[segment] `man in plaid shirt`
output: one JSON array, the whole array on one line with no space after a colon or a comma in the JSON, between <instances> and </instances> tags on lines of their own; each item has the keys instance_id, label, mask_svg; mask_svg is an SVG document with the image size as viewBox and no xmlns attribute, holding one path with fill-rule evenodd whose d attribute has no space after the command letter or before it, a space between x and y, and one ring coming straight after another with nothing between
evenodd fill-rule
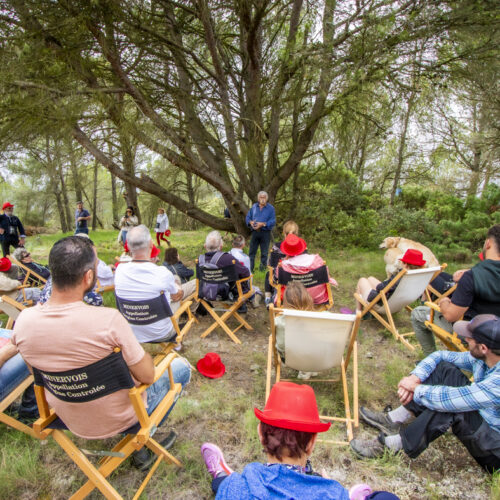
<instances>
[{"instance_id":1,"label":"man in plaid shirt","mask_svg":"<svg viewBox=\"0 0 500 500\"><path fill-rule=\"evenodd\" d=\"M403 406L387 413L377 412L361 407L360 414L364 421L382 431L376 440L351 440L351 447L358 455L371 458L382 455L386 447L394 451L403 450L410 458L415 458L426 449L429 444L451 427L452 431L468 450L472 456L485 470L492 472L500 468L500 317L490 314L483 314L475 317L471 322L461 321L455 323L454 330L468 342L469 352L436 351L421 361L408 377L403 378L398 385L398 396ZM474 378L473 384L460 370L471 372Z\"/></svg>"}]
</instances>

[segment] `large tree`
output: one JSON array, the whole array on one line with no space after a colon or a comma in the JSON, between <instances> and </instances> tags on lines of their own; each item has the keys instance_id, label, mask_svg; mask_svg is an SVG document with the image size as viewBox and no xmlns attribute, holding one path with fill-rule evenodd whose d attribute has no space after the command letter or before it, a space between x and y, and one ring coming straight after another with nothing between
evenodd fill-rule
<instances>
[{"instance_id":1,"label":"large tree","mask_svg":"<svg viewBox=\"0 0 500 500\"><path fill-rule=\"evenodd\" d=\"M260 189L268 190L271 201L299 167L306 154L312 151L319 125L330 113L345 109L345 103L377 85L408 85L399 75L410 70L417 49L422 52L419 74L445 67L448 59L460 57L454 50L444 57L439 49L456 27L493 23L494 3L414 0L305 1L301 0L193 0L188 2L136 0L6 0L1 14L3 83L9 97L2 99L3 114L0 131L5 138L15 116L29 129L50 121L85 147L97 160L123 181L155 195L195 219L218 229L245 231L244 214ZM100 132L92 127L89 114L101 113L122 138L155 152L177 168L208 183L221 194L232 215L231 221L208 213L178 193L170 191L145 172L112 160L100 146Z\"/></svg>"}]
</instances>

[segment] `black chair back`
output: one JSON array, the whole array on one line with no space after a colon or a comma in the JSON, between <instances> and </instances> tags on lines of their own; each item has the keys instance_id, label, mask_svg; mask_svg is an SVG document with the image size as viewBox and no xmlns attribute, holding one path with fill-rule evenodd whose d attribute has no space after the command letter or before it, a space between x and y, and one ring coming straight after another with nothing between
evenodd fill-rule
<instances>
[{"instance_id":1,"label":"black chair back","mask_svg":"<svg viewBox=\"0 0 500 500\"><path fill-rule=\"evenodd\" d=\"M164 293L163 292L156 298L146 300L138 301L127 300L116 296L116 301L117 307L129 324L143 326L171 317L173 314L168 301Z\"/></svg>"},{"instance_id":2,"label":"black chair back","mask_svg":"<svg viewBox=\"0 0 500 500\"><path fill-rule=\"evenodd\" d=\"M296 274L285 271L282 267L278 267L278 277L277 282L281 285L287 285L290 281L300 282L307 288L329 283L329 279L327 266L323 265L313 270L303 274Z\"/></svg>"}]
</instances>

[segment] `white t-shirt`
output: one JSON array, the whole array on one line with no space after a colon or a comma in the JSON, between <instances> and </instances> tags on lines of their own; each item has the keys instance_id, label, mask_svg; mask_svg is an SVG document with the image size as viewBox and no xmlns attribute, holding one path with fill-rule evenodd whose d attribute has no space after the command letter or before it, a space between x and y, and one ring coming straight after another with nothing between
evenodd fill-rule
<instances>
[{"instance_id":1,"label":"white t-shirt","mask_svg":"<svg viewBox=\"0 0 500 500\"><path fill-rule=\"evenodd\" d=\"M114 274L110 267L104 262L100 259L98 259L97 276L100 286L108 286L114 284Z\"/></svg>"},{"instance_id":2,"label":"white t-shirt","mask_svg":"<svg viewBox=\"0 0 500 500\"><path fill-rule=\"evenodd\" d=\"M232 248L230 252L236 259L240 262L251 272L250 267L250 259L248 255L244 253L241 249L237 248Z\"/></svg>"},{"instance_id":3,"label":"white t-shirt","mask_svg":"<svg viewBox=\"0 0 500 500\"><path fill-rule=\"evenodd\" d=\"M135 300L137 301L157 298L163 290L167 299L170 303L170 294L176 294L179 289L175 282L173 274L164 266L158 266L150 262L129 262L119 264L115 273L115 292L116 296L127 300ZM168 318L143 326L135 325L130 325L138 341L142 343L162 339L171 335L173 328L171 320Z\"/></svg>"},{"instance_id":4,"label":"white t-shirt","mask_svg":"<svg viewBox=\"0 0 500 500\"><path fill-rule=\"evenodd\" d=\"M169 223L168 217L166 213L162 214L158 214L157 217L156 222L157 226L155 226L155 232L159 233L163 233L168 229Z\"/></svg>"}]
</instances>

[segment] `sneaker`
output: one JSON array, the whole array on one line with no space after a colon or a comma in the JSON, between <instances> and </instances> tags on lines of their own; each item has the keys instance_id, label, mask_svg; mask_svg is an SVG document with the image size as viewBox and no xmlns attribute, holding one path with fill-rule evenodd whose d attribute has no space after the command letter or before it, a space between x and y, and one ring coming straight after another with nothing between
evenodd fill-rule
<instances>
[{"instance_id":1,"label":"sneaker","mask_svg":"<svg viewBox=\"0 0 500 500\"><path fill-rule=\"evenodd\" d=\"M369 485L365 484L357 484L352 487L349 491L349 499L352 500L365 500L365 498L373 493L373 490Z\"/></svg>"},{"instance_id":2,"label":"sneaker","mask_svg":"<svg viewBox=\"0 0 500 500\"><path fill-rule=\"evenodd\" d=\"M265 303L267 310L269 307L269 306L272 302L272 298L270 297L266 297L265 299Z\"/></svg>"},{"instance_id":3,"label":"sneaker","mask_svg":"<svg viewBox=\"0 0 500 500\"><path fill-rule=\"evenodd\" d=\"M138 470L143 471L147 470L157 458L156 454L155 454L145 446L132 454L132 463ZM176 431L171 431L164 439L159 442L160 445L167 450L171 448L175 442L177 437Z\"/></svg>"},{"instance_id":4,"label":"sneaker","mask_svg":"<svg viewBox=\"0 0 500 500\"><path fill-rule=\"evenodd\" d=\"M361 406L359 412L361 419L368 424L378 429L387 435L391 435L399 433L401 427L400 423L393 422L387 414L382 412L376 412L369 409L365 407Z\"/></svg>"},{"instance_id":5,"label":"sneaker","mask_svg":"<svg viewBox=\"0 0 500 500\"><path fill-rule=\"evenodd\" d=\"M237 310L238 313L241 314L247 313L248 309L246 303L245 303L241 305Z\"/></svg>"},{"instance_id":6,"label":"sneaker","mask_svg":"<svg viewBox=\"0 0 500 500\"><path fill-rule=\"evenodd\" d=\"M208 471L214 479L219 476L224 475L230 475L233 471L226 463L222 452L219 447L212 443L204 443L201 447L201 453Z\"/></svg>"},{"instance_id":7,"label":"sneaker","mask_svg":"<svg viewBox=\"0 0 500 500\"><path fill-rule=\"evenodd\" d=\"M379 458L384 454L385 446L383 443L384 434L380 434L378 438L365 440L361 439L355 439L351 440L349 444L354 453L360 457L365 458Z\"/></svg>"},{"instance_id":8,"label":"sneaker","mask_svg":"<svg viewBox=\"0 0 500 500\"><path fill-rule=\"evenodd\" d=\"M314 377L318 375L320 373L316 372L309 372L299 371L297 378L301 380L308 380L312 377Z\"/></svg>"}]
</instances>

